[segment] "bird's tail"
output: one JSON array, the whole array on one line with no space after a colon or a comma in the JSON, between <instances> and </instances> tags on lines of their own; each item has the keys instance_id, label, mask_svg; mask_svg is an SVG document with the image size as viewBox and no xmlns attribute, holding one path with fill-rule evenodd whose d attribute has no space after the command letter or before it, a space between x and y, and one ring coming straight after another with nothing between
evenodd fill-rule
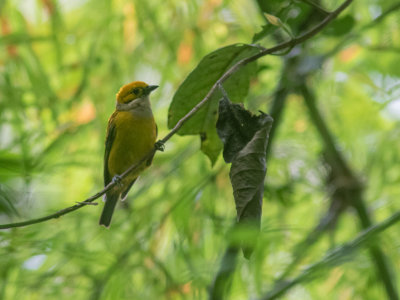
<instances>
[{"instance_id":1,"label":"bird's tail","mask_svg":"<svg viewBox=\"0 0 400 300\"><path fill-rule=\"evenodd\" d=\"M120 194L115 192L116 191L112 191L107 193L105 199L105 203L99 222L99 224L104 226L108 228L110 225L113 213L118 200L120 196Z\"/></svg>"}]
</instances>

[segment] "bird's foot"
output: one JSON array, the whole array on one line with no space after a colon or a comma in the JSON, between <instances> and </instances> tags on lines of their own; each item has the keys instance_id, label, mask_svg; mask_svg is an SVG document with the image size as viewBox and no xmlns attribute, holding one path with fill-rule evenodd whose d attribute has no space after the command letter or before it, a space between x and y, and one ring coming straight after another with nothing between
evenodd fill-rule
<instances>
[{"instance_id":1,"label":"bird's foot","mask_svg":"<svg viewBox=\"0 0 400 300\"><path fill-rule=\"evenodd\" d=\"M156 142L155 145L155 149L162 152L165 150L165 143L161 140L160 140Z\"/></svg>"},{"instance_id":2,"label":"bird's foot","mask_svg":"<svg viewBox=\"0 0 400 300\"><path fill-rule=\"evenodd\" d=\"M122 179L120 175L116 175L112 178L112 182L119 186L120 187L122 187L123 186Z\"/></svg>"}]
</instances>

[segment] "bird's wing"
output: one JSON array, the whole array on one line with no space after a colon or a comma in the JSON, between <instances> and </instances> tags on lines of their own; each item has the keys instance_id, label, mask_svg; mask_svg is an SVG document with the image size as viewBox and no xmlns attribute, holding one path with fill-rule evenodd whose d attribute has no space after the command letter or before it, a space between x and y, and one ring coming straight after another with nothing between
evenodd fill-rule
<instances>
[{"instance_id":1,"label":"bird's wing","mask_svg":"<svg viewBox=\"0 0 400 300\"><path fill-rule=\"evenodd\" d=\"M104 186L108 185L111 182L112 178L109 172L108 167L108 161L113 142L115 138L116 133L116 129L115 122L116 112L114 112L111 116L108 123L106 138L105 144L104 163Z\"/></svg>"}]
</instances>

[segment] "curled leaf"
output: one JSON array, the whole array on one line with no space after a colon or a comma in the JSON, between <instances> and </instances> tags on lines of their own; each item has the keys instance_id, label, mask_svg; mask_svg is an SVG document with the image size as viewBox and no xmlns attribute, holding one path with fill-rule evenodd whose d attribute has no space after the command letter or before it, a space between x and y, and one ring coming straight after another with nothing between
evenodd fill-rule
<instances>
[{"instance_id":1,"label":"curled leaf","mask_svg":"<svg viewBox=\"0 0 400 300\"><path fill-rule=\"evenodd\" d=\"M230 173L230 178L233 189L234 198L236 206L238 223L246 225L256 226L259 230L262 212L262 203L264 187L264 181L266 173L266 150L269 134L273 121L271 117L261 112L259 115L254 115L250 112L244 109L242 105L231 103L228 99L224 98L219 102L219 118L217 124L217 131L224 145L223 155L226 162L232 162ZM247 257L252 253L244 248L245 256Z\"/></svg>"}]
</instances>

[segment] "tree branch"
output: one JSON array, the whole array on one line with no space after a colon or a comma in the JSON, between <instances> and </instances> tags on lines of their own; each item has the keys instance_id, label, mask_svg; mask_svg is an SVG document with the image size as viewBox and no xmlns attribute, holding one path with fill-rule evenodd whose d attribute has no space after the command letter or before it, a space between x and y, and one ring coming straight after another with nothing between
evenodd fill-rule
<instances>
[{"instance_id":1,"label":"tree branch","mask_svg":"<svg viewBox=\"0 0 400 300\"><path fill-rule=\"evenodd\" d=\"M227 294L229 290L230 286L232 282L232 278L236 267L239 250L236 246L229 246L226 250L221 262L220 267L215 277L211 288L209 292L209 300L218 300L227 299Z\"/></svg>"},{"instance_id":2,"label":"tree branch","mask_svg":"<svg viewBox=\"0 0 400 300\"><path fill-rule=\"evenodd\" d=\"M121 179L125 178L130 173L139 168L140 165L154 155L158 147L159 143L165 144L172 136L178 132L180 128L208 102L217 88L231 76L242 67L262 57L284 49L293 47L304 42L317 34L325 27L353 2L353 0L347 0L335 10L326 17L326 18L313 28L300 36L279 44L271 48L265 49L254 55L239 61L235 64L218 79L204 98L190 111L182 118L181 118L170 132L156 144L154 148L135 164L130 167L121 175ZM61 210L57 212L44 217L29 220L21 222L5 224L0 224L0 229L6 229L25 226L39 223L62 216L78 209L99 198L116 185L116 182L111 182L102 190L94 195L75 205Z\"/></svg>"},{"instance_id":3,"label":"tree branch","mask_svg":"<svg viewBox=\"0 0 400 300\"><path fill-rule=\"evenodd\" d=\"M281 122L284 108L284 104L286 103L286 99L290 92L290 88L288 86L287 80L285 80L285 73L288 69L286 65L281 72L282 75L279 84L274 93L272 105L269 111L270 116L272 117L274 121L272 125L271 129L269 133L269 141L267 145L266 156L267 162L271 156L270 153L272 151L273 143L276 133L277 129Z\"/></svg>"},{"instance_id":4,"label":"tree branch","mask_svg":"<svg viewBox=\"0 0 400 300\"><path fill-rule=\"evenodd\" d=\"M339 15L345 8L351 4L353 0L346 0L341 6L330 14L320 23L313 28L302 35L298 37L285 42L279 44L271 48L265 49L254 55L239 61L235 64L218 79L210 90L204 98L188 113L181 119L178 122L175 126L161 141L164 143L170 139L184 124L187 121L205 104L209 101L211 97L217 88L239 69L244 66L262 57L267 55L284 49L293 47L305 41L314 36L322 30L325 26Z\"/></svg>"},{"instance_id":5,"label":"tree branch","mask_svg":"<svg viewBox=\"0 0 400 300\"><path fill-rule=\"evenodd\" d=\"M373 223L362 195L363 187L357 177L353 172L336 146L333 138L316 105L315 95L305 82L299 87L302 94L306 105L309 111L311 119L324 142L328 156L327 158L333 169L334 177L338 190L338 195L335 201L340 201L342 204L354 207L358 215L362 228L365 229L371 227ZM385 287L388 298L394 300L399 299L397 291L389 265L384 254L378 245L370 245L370 253L374 261L378 273Z\"/></svg>"}]
</instances>

